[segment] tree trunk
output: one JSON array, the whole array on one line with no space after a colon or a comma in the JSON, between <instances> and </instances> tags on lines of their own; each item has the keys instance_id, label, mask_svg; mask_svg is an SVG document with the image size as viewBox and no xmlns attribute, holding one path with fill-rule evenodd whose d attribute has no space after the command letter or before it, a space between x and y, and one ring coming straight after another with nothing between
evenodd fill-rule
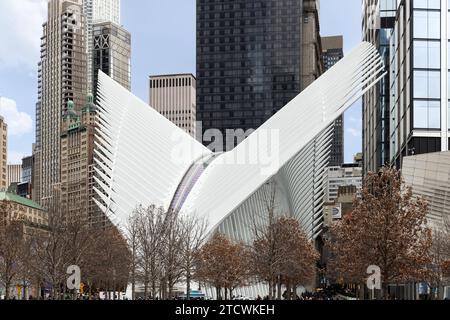
<instances>
[{"instance_id":1,"label":"tree trunk","mask_svg":"<svg viewBox=\"0 0 450 320\"><path fill-rule=\"evenodd\" d=\"M272 287L273 285L272 290L273 290L272 293L272 300L276 300L276 288L277 290L276 284L277 284L274 280Z\"/></svg>"},{"instance_id":2,"label":"tree trunk","mask_svg":"<svg viewBox=\"0 0 450 320\"><path fill-rule=\"evenodd\" d=\"M191 293L190 290L191 292L190 285L191 280L190 277L190 272L188 269L186 276L186 289L187 287L186 296L187 300L190 300Z\"/></svg>"},{"instance_id":3,"label":"tree trunk","mask_svg":"<svg viewBox=\"0 0 450 320\"><path fill-rule=\"evenodd\" d=\"M280 277L278 277L277 286L277 300L281 300L282 298L282 286Z\"/></svg>"},{"instance_id":4,"label":"tree trunk","mask_svg":"<svg viewBox=\"0 0 450 320\"><path fill-rule=\"evenodd\" d=\"M8 300L9 299L10 283L8 280L5 284L5 300Z\"/></svg>"},{"instance_id":5,"label":"tree trunk","mask_svg":"<svg viewBox=\"0 0 450 320\"><path fill-rule=\"evenodd\" d=\"M388 289L388 285L384 282L383 281L382 290L382 295L384 300L388 300L389 296Z\"/></svg>"},{"instance_id":6,"label":"tree trunk","mask_svg":"<svg viewBox=\"0 0 450 320\"><path fill-rule=\"evenodd\" d=\"M152 281L152 299L156 299L157 291L156 286L156 282L154 278Z\"/></svg>"},{"instance_id":7,"label":"tree trunk","mask_svg":"<svg viewBox=\"0 0 450 320\"><path fill-rule=\"evenodd\" d=\"M273 280L269 280L269 300L273 300Z\"/></svg>"},{"instance_id":8,"label":"tree trunk","mask_svg":"<svg viewBox=\"0 0 450 320\"><path fill-rule=\"evenodd\" d=\"M291 300L291 286L289 280L286 285L286 300Z\"/></svg>"},{"instance_id":9,"label":"tree trunk","mask_svg":"<svg viewBox=\"0 0 450 320\"><path fill-rule=\"evenodd\" d=\"M144 299L147 300L148 296L148 286L149 282L148 279L148 275L147 271L145 271L144 278Z\"/></svg>"},{"instance_id":10,"label":"tree trunk","mask_svg":"<svg viewBox=\"0 0 450 320\"><path fill-rule=\"evenodd\" d=\"M136 299L135 294L135 271L133 267L132 274L132 284L131 282L132 288L131 287L132 292L132 300L135 300Z\"/></svg>"}]
</instances>

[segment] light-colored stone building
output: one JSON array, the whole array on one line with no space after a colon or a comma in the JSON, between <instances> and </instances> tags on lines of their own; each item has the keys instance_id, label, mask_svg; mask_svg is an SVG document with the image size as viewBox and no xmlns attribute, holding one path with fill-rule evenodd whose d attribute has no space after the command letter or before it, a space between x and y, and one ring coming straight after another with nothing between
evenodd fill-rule
<instances>
[{"instance_id":1,"label":"light-colored stone building","mask_svg":"<svg viewBox=\"0 0 450 320\"><path fill-rule=\"evenodd\" d=\"M164 75L150 76L150 106L152 107L176 125L194 137L196 133L196 78L191 74L178 74L174 75Z\"/></svg>"},{"instance_id":2,"label":"light-colored stone building","mask_svg":"<svg viewBox=\"0 0 450 320\"><path fill-rule=\"evenodd\" d=\"M43 25L43 35L41 39L41 59L39 63L38 88L38 101L36 111L36 145L35 149L36 165L36 178L34 199L44 207L53 196L55 187L61 183L61 143L60 138L62 127L62 115L66 110L69 101L73 101L75 110L81 110L84 104L87 89L86 80L86 71L87 63L86 56L85 19L83 13L83 0L49 0L48 5L48 20Z\"/></svg>"},{"instance_id":3,"label":"light-colored stone building","mask_svg":"<svg viewBox=\"0 0 450 320\"><path fill-rule=\"evenodd\" d=\"M8 181L7 183L8 187L12 185L10 184L16 183L20 183L22 178L22 165L20 164L8 164L7 167L8 177Z\"/></svg>"},{"instance_id":4,"label":"light-colored stone building","mask_svg":"<svg viewBox=\"0 0 450 320\"><path fill-rule=\"evenodd\" d=\"M338 194L336 199L332 202L326 202L324 205L324 227L327 228L331 227L335 221L339 221L353 210L353 204L354 200L357 195L357 190L356 186L350 185L348 186L342 186L338 188Z\"/></svg>"},{"instance_id":5,"label":"light-colored stone building","mask_svg":"<svg viewBox=\"0 0 450 320\"><path fill-rule=\"evenodd\" d=\"M6 190L7 186L7 125L3 117L0 116L0 190Z\"/></svg>"},{"instance_id":6,"label":"light-colored stone building","mask_svg":"<svg viewBox=\"0 0 450 320\"><path fill-rule=\"evenodd\" d=\"M90 219L95 211L96 207L92 200L93 192L93 184L92 180L93 168L93 149L94 141L95 119L96 111L92 96L89 96L87 103L83 109L79 112L75 111L73 103L69 101L67 109L63 116L63 128L61 136L61 205L71 217L79 215L84 219Z\"/></svg>"},{"instance_id":7,"label":"light-colored stone building","mask_svg":"<svg viewBox=\"0 0 450 320\"><path fill-rule=\"evenodd\" d=\"M341 167L330 167L326 169L325 176L325 202L333 202L338 196L339 187L348 186L355 186L359 194L362 187L362 168L355 164L345 164Z\"/></svg>"},{"instance_id":8,"label":"light-colored stone building","mask_svg":"<svg viewBox=\"0 0 450 320\"><path fill-rule=\"evenodd\" d=\"M302 48L301 71L302 87L302 91L324 73L322 59L322 48L320 34L320 22L319 24L320 6L319 1L315 0L303 0Z\"/></svg>"},{"instance_id":9,"label":"light-colored stone building","mask_svg":"<svg viewBox=\"0 0 450 320\"><path fill-rule=\"evenodd\" d=\"M28 235L32 234L33 231L45 231L49 225L48 214L39 204L29 199L21 197L15 194L8 193L4 191L0 191L0 221L3 225L12 223L13 222L20 222L23 234Z\"/></svg>"}]
</instances>

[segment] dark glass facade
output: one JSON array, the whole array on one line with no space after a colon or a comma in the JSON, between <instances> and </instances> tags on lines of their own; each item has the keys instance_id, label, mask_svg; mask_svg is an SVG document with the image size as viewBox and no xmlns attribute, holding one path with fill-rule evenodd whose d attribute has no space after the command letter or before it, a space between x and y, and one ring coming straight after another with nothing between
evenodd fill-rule
<instances>
[{"instance_id":1,"label":"dark glass facade","mask_svg":"<svg viewBox=\"0 0 450 320\"><path fill-rule=\"evenodd\" d=\"M344 57L343 46L343 40L342 36L337 36L333 37L326 37L322 38L322 47L323 45L322 59L325 72L332 67L340 60ZM344 117L342 114L334 123L334 127L333 138L331 146L329 166L341 166L344 162Z\"/></svg>"},{"instance_id":2,"label":"dark glass facade","mask_svg":"<svg viewBox=\"0 0 450 320\"><path fill-rule=\"evenodd\" d=\"M121 27L111 22L102 22L93 25L93 33L92 68L93 72L92 76L93 82L93 86L92 91L95 97L97 92L98 72L100 70L111 77L117 82L127 89L131 90L131 72L130 68L131 52L131 37L130 33Z\"/></svg>"},{"instance_id":3,"label":"dark glass facade","mask_svg":"<svg viewBox=\"0 0 450 320\"><path fill-rule=\"evenodd\" d=\"M304 24L308 23L306 16L302 15L304 7L304 0L197 0L197 120L202 122L202 134L209 129L219 129L225 137L226 129L256 129L297 95L302 89L302 29ZM223 147L237 144L226 142ZM209 145L209 141L204 141L205 145Z\"/></svg>"},{"instance_id":4,"label":"dark glass facade","mask_svg":"<svg viewBox=\"0 0 450 320\"><path fill-rule=\"evenodd\" d=\"M364 96L362 109L363 121L363 151L364 155L363 166L365 176L370 171L377 171L383 166L391 163L390 153L391 149L391 144L390 129L391 125L390 104L391 103L390 80L391 74L387 73L374 88L370 89ZM391 35L395 25L396 10L397 8L396 0L368 0L364 2L363 31L363 40L370 42L378 48L379 52L383 59L386 70L390 69L390 56L391 50L390 45ZM379 12L379 16L373 14Z\"/></svg>"}]
</instances>

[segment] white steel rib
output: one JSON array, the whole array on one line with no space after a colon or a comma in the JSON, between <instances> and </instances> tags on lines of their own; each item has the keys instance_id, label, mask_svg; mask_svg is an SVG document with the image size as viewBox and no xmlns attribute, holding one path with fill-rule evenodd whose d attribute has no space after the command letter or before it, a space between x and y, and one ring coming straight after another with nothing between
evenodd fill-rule
<instances>
[{"instance_id":1,"label":"white steel rib","mask_svg":"<svg viewBox=\"0 0 450 320\"><path fill-rule=\"evenodd\" d=\"M260 203L267 191L267 182L276 181L279 189L281 210L297 218L312 239L320 234L322 221L323 187L324 169L327 165L334 120L356 101L385 75L383 62L375 47L368 43L362 43L295 98L234 149L221 155L214 154L150 107L101 72L98 78L99 106L97 141L98 147L95 152L97 192L99 196L96 200L101 209L119 226L123 226L127 218L136 206L153 204L206 216L212 229L217 229L241 240L246 240L249 236L248 226L255 218L255 212L262 209Z\"/></svg>"}]
</instances>

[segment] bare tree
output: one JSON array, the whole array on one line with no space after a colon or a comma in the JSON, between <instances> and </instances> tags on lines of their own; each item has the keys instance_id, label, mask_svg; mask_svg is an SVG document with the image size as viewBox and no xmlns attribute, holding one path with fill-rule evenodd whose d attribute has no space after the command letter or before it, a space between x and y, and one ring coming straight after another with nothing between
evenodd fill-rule
<instances>
[{"instance_id":1,"label":"bare tree","mask_svg":"<svg viewBox=\"0 0 450 320\"><path fill-rule=\"evenodd\" d=\"M442 287L445 283L445 262L450 258L448 250L449 243L448 234L443 230L434 230L432 239L431 254L431 260L428 269L427 278L427 282L432 292L436 292L436 296L432 295L431 299L438 298L438 299L442 298Z\"/></svg>"},{"instance_id":2,"label":"bare tree","mask_svg":"<svg viewBox=\"0 0 450 320\"><path fill-rule=\"evenodd\" d=\"M127 237L128 245L131 251L130 264L131 273L132 299L135 300L136 298L136 284L139 262L138 256L139 242L139 234L140 222L141 220L138 212L134 211L130 216L127 221L127 227L126 225L127 233Z\"/></svg>"},{"instance_id":3,"label":"bare tree","mask_svg":"<svg viewBox=\"0 0 450 320\"><path fill-rule=\"evenodd\" d=\"M207 243L203 245L196 258L196 278L201 281L212 286L216 289L217 297L219 300L223 297L221 293L224 288L226 300L230 290L230 298L234 289L246 285L249 277L249 266L248 255L245 246L240 243L234 243L225 236L219 233L217 233L212 236Z\"/></svg>"},{"instance_id":4,"label":"bare tree","mask_svg":"<svg viewBox=\"0 0 450 320\"><path fill-rule=\"evenodd\" d=\"M176 283L180 281L183 275L182 261L183 245L183 226L178 212L169 209L165 214L165 225L160 255L161 267L161 271L160 285L163 299L173 299L173 289Z\"/></svg>"},{"instance_id":5,"label":"bare tree","mask_svg":"<svg viewBox=\"0 0 450 320\"><path fill-rule=\"evenodd\" d=\"M282 294L281 291L283 283L287 289L287 299L291 299L292 293L296 291L297 286L311 284L313 278L316 272L316 265L319 255L312 243L308 240L299 223L295 218L279 217L268 226L264 233L259 233L259 237L253 243L251 254L253 272L259 279L269 282L269 299L281 299Z\"/></svg>"},{"instance_id":6,"label":"bare tree","mask_svg":"<svg viewBox=\"0 0 450 320\"><path fill-rule=\"evenodd\" d=\"M365 281L367 268L371 265L378 265L381 269L384 298L388 296L387 288L388 284L418 280L426 280L426 267L430 262L431 236L430 229L426 227L427 203L421 198L413 197L411 188L404 187L400 172L391 168L384 168L378 173L369 173L365 180L361 198L355 199L354 210L330 230L334 241L331 245L333 258L329 265L338 277L350 284L359 284Z\"/></svg>"},{"instance_id":7,"label":"bare tree","mask_svg":"<svg viewBox=\"0 0 450 320\"><path fill-rule=\"evenodd\" d=\"M149 296L149 289L151 286L151 297L155 298L157 294L157 284L161 275L158 266L162 246L163 244L164 234L166 230L166 219L164 209L152 205L146 208L139 206L135 211L140 222L140 227L138 230L138 239L139 243L138 250L138 256L140 264L140 268L142 273L141 277L144 285L144 294L146 298Z\"/></svg>"},{"instance_id":8,"label":"bare tree","mask_svg":"<svg viewBox=\"0 0 450 320\"><path fill-rule=\"evenodd\" d=\"M67 251L66 230L65 210L61 204L59 191L55 189L55 194L47 209L48 213L48 232L39 234L35 242L35 254L38 264L36 268L42 275L45 280L48 281L52 288L51 296L54 300L60 298L61 291L61 287L66 277L66 271L69 264L69 259L70 255Z\"/></svg>"},{"instance_id":9,"label":"bare tree","mask_svg":"<svg viewBox=\"0 0 450 320\"><path fill-rule=\"evenodd\" d=\"M14 282L17 278L19 270L18 271L17 264L19 261L22 243L22 224L17 221L12 221L6 224L0 225L0 283L5 287L5 299L9 298L10 289Z\"/></svg>"},{"instance_id":10,"label":"bare tree","mask_svg":"<svg viewBox=\"0 0 450 320\"><path fill-rule=\"evenodd\" d=\"M189 300L191 296L191 282L195 271L195 259L196 255L205 241L206 236L207 224L206 220L198 218L196 215L189 215L182 218L181 222L182 228L181 232L182 234L182 242L181 267L186 281L187 295L187 299Z\"/></svg>"},{"instance_id":11,"label":"bare tree","mask_svg":"<svg viewBox=\"0 0 450 320\"><path fill-rule=\"evenodd\" d=\"M279 250L283 252L280 266L281 272L281 281L286 287L287 294L286 299L290 300L296 295L297 287L301 285L303 286L312 285L316 272L316 266L320 256L312 243L307 237L297 220L293 218L287 218L281 217L275 222L279 244L283 246Z\"/></svg>"}]
</instances>

